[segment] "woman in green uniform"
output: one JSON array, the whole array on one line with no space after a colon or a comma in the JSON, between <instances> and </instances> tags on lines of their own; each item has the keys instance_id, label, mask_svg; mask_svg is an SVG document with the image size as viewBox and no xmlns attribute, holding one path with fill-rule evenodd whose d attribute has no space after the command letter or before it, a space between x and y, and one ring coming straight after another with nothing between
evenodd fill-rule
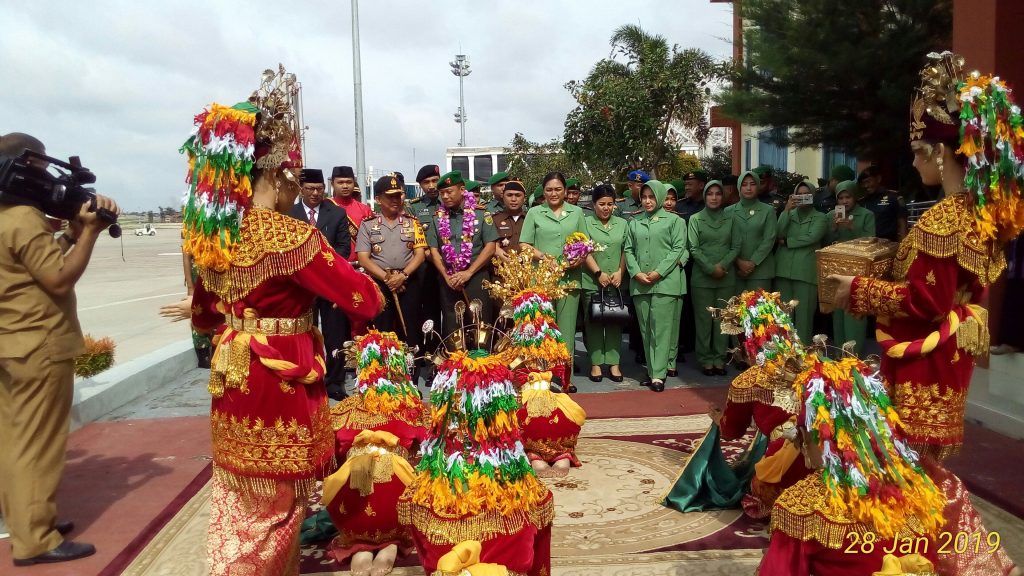
<instances>
[{"instance_id":1,"label":"woman in green uniform","mask_svg":"<svg viewBox=\"0 0 1024 576\"><path fill-rule=\"evenodd\" d=\"M593 214L585 218L585 233L596 243L606 247L603 251L594 253L587 257L585 268L589 273L583 275L583 303L586 311L584 335L591 364L590 381L600 382L604 375L602 366L607 365L609 378L615 382L623 382L623 377L619 365L622 340L622 326L618 324L603 324L592 319L589 314L589 304L593 296L603 290L621 293L625 277L624 243L627 232L627 220L613 214L616 208L614 187L607 185L599 185L592 192Z\"/></svg>"},{"instance_id":2,"label":"woman in green uniform","mask_svg":"<svg viewBox=\"0 0 1024 576\"><path fill-rule=\"evenodd\" d=\"M734 295L760 288L770 291L775 274L775 261L773 253L776 240L777 217L774 208L758 199L759 178L753 171L748 171L740 176L739 202L725 208L725 214L732 216L734 229L741 239L740 252L736 260L736 279L734 289Z\"/></svg>"},{"instance_id":3,"label":"woman in green uniform","mask_svg":"<svg viewBox=\"0 0 1024 576\"><path fill-rule=\"evenodd\" d=\"M629 221L625 247L626 268L631 278L630 285L640 325L647 359L648 376L643 383L656 392L664 391L664 380L667 374L669 353L668 346L674 326L675 308L679 306L683 287L683 273L679 266L686 247L686 228L684 222L674 214L667 213L663 208L666 192L665 184L651 179L641 188L641 202L645 213Z\"/></svg>"},{"instance_id":4,"label":"woman in green uniform","mask_svg":"<svg viewBox=\"0 0 1024 576\"><path fill-rule=\"evenodd\" d=\"M732 217L724 210L724 188L719 180L711 180L704 186L705 207L690 218L688 229L688 243L690 253L695 263L692 275L691 297L693 301L695 316L696 355L705 375L725 375L727 336L721 333L720 321L712 317L709 307L719 308L733 296L736 276L733 264L740 252L742 239Z\"/></svg>"},{"instance_id":5,"label":"woman in green uniform","mask_svg":"<svg viewBox=\"0 0 1024 576\"><path fill-rule=\"evenodd\" d=\"M682 292L677 306L673 308L674 320L673 329L670 337L667 369L666 376L673 377L678 376L677 366L679 351L679 344L682 313L686 303L687 285L686 274L684 269L682 280ZM678 190L675 183L667 183L666 188L666 197L662 207L669 214L675 214L683 220L684 226L684 239L686 236L686 219L675 211L678 200ZM679 264L680 268L684 268L689 260L689 251L684 246L684 252Z\"/></svg>"},{"instance_id":6,"label":"woman in green uniform","mask_svg":"<svg viewBox=\"0 0 1024 576\"><path fill-rule=\"evenodd\" d=\"M874 237L876 233L875 216L873 212L857 204L856 199L857 184L850 179L836 185L837 205L842 207L842 216L838 207L827 215L829 230L827 237L829 244L865 237ZM856 341L855 350L858 356L862 355L867 334L868 321L866 317L855 317L844 310L835 310L833 314L833 332L835 341L840 345L850 341Z\"/></svg>"},{"instance_id":7,"label":"woman in green uniform","mask_svg":"<svg viewBox=\"0 0 1024 576\"><path fill-rule=\"evenodd\" d=\"M797 185L787 201L777 225L776 279L775 287L784 300L798 299L799 304L793 312L793 318L798 334L804 342L810 342L813 335L813 322L817 301L817 272L815 251L820 248L828 230L828 217L813 207L813 193L815 188L811 182L806 180Z\"/></svg>"},{"instance_id":8,"label":"woman in green uniform","mask_svg":"<svg viewBox=\"0 0 1024 576\"><path fill-rule=\"evenodd\" d=\"M522 250L533 250L535 259L560 258L567 236L575 232L585 232L583 209L565 202L566 194L566 184L564 175L558 172L553 172L546 175L543 180L544 203L530 210L527 214L520 237L520 246ZM556 315L555 320L565 339L570 358L573 357L575 345L575 327L580 298L580 288L582 281L581 267L583 260L575 262L569 262L570 268L563 277L562 284L573 284L573 288L568 290L567 295L554 303ZM570 385L565 388L570 392L576 392L575 386Z\"/></svg>"}]
</instances>

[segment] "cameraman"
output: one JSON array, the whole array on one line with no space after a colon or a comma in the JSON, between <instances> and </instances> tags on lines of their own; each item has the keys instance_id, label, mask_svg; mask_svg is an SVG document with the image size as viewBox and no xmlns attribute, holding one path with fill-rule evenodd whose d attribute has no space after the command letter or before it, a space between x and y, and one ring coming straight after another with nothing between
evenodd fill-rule
<instances>
[{"instance_id":1,"label":"cameraman","mask_svg":"<svg viewBox=\"0 0 1024 576\"><path fill-rule=\"evenodd\" d=\"M6 193L0 196L0 271L6 287L0 296L0 477L0 506L9 530L15 566L73 560L95 554L93 545L65 540L63 536L75 529L71 522L57 522L56 497L64 466L74 379L74 358L84 350L82 334L77 315L74 287L85 270L100 232L109 226L84 204L58 241L47 217L35 200ZM26 149L45 154L43 143L28 134L14 133L0 137L0 156L19 157ZM105 208L116 214L120 211L112 200L96 195L96 209Z\"/></svg>"}]
</instances>

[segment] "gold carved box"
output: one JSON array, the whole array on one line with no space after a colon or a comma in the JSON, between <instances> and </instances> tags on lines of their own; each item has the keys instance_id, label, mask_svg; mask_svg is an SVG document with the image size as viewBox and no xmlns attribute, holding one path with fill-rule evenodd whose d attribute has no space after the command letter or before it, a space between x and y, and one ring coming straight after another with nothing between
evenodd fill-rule
<instances>
[{"instance_id":1,"label":"gold carved box","mask_svg":"<svg viewBox=\"0 0 1024 576\"><path fill-rule=\"evenodd\" d=\"M836 283L825 279L830 275L863 276L884 279L890 279L893 262L898 246L896 242L878 238L870 237L856 239L831 245L816 251L817 263L819 308L824 314L833 311L835 302Z\"/></svg>"}]
</instances>

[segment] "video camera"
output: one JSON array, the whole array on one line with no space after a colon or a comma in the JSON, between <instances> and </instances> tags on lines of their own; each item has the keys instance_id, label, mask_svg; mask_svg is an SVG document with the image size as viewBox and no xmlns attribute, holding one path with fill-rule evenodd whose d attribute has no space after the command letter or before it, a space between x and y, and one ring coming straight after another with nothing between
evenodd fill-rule
<instances>
[{"instance_id":1,"label":"video camera","mask_svg":"<svg viewBox=\"0 0 1024 576\"><path fill-rule=\"evenodd\" d=\"M79 157L73 156L66 162L26 149L19 157L0 157L0 201L12 196L37 206L47 215L65 220L74 219L85 202L91 202L91 211L96 211L101 220L110 224L108 230L111 237L117 238L121 236L121 229L117 222L117 214L105 209L96 209L96 190L83 186L96 182L96 176L88 169L82 166Z\"/></svg>"}]
</instances>

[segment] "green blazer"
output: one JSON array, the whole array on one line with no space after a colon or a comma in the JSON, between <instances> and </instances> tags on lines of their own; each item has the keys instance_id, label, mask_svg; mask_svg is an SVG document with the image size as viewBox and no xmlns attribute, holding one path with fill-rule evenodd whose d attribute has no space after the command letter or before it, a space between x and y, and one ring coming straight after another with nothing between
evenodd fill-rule
<instances>
[{"instance_id":1,"label":"green blazer","mask_svg":"<svg viewBox=\"0 0 1024 576\"><path fill-rule=\"evenodd\" d=\"M762 280L775 278L775 264L774 251L776 240L777 217L775 211L771 206L756 199L752 200L741 199L739 203L725 208L725 212L733 218L733 231L740 236L741 244L738 259L754 261L756 267L753 273L745 279Z\"/></svg>"},{"instance_id":2,"label":"green blazer","mask_svg":"<svg viewBox=\"0 0 1024 576\"><path fill-rule=\"evenodd\" d=\"M719 218L713 218L711 212L706 208L690 217L688 235L688 241L690 253L695 263L691 277L692 288L709 288L730 287L735 285L736 276L733 264L741 249L741 235L736 232L736 226L732 217L722 211ZM716 264L722 266L727 274L722 279L716 279L711 276Z\"/></svg>"},{"instance_id":3,"label":"green blazer","mask_svg":"<svg viewBox=\"0 0 1024 576\"><path fill-rule=\"evenodd\" d=\"M595 261L603 272L611 274L618 270L619 265L624 249L628 226L628 222L623 218L613 215L609 219L607 225L602 224L596 216L590 215L585 218L585 232L595 243L605 246L605 250L593 253ZM600 288L595 278L585 271L582 276L582 286L584 290L596 291ZM623 278L623 287L627 286L628 278Z\"/></svg>"},{"instance_id":4,"label":"green blazer","mask_svg":"<svg viewBox=\"0 0 1024 576\"><path fill-rule=\"evenodd\" d=\"M852 215L853 230L839 229L834 225L835 217L835 210L829 212L827 216L828 231L827 238L827 243L832 244L836 243L864 237L872 237L876 236L875 216L873 212L857 204L852 211L847 214L848 220Z\"/></svg>"},{"instance_id":5,"label":"green blazer","mask_svg":"<svg viewBox=\"0 0 1024 576\"><path fill-rule=\"evenodd\" d=\"M629 221L625 244L626 268L630 278L630 290L633 295L657 294L679 296L685 293L686 287L685 275L679 264L686 256L686 222L674 214L661 209L652 216L645 214L635 217ZM645 285L633 279L636 273L658 271L661 279L652 285Z\"/></svg>"},{"instance_id":6,"label":"green blazer","mask_svg":"<svg viewBox=\"0 0 1024 576\"><path fill-rule=\"evenodd\" d=\"M779 246L776 255L776 276L817 285L817 268L815 251L821 247L828 229L828 219L826 215L819 212L811 206L798 208L783 212L778 221L777 232L778 237L786 242Z\"/></svg>"},{"instance_id":7,"label":"green blazer","mask_svg":"<svg viewBox=\"0 0 1024 576\"><path fill-rule=\"evenodd\" d=\"M577 206L566 203L562 205L561 217L556 217L549 206L545 203L533 208L527 213L520 236L520 243L527 243L543 253L557 258L561 256L566 238L574 232L586 232L583 215L583 210ZM574 281L578 289L582 284L582 267L576 269L566 271L562 279L562 285Z\"/></svg>"}]
</instances>

